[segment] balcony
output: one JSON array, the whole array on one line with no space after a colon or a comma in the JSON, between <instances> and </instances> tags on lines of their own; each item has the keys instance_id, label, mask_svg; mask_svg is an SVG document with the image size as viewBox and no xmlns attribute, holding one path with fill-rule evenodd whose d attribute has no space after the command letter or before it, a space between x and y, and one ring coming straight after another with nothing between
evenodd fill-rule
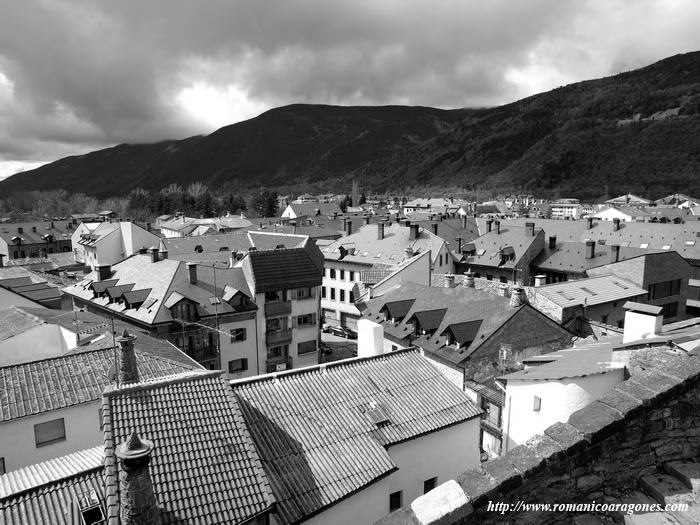
<instances>
[{"instance_id":1,"label":"balcony","mask_svg":"<svg viewBox=\"0 0 700 525\"><path fill-rule=\"evenodd\" d=\"M284 330L268 331L266 333L266 345L271 346L288 343L292 341L292 329L282 329Z\"/></svg>"},{"instance_id":2,"label":"balcony","mask_svg":"<svg viewBox=\"0 0 700 525\"><path fill-rule=\"evenodd\" d=\"M292 359L289 357L280 356L282 357L268 358L266 361L266 372L269 373L293 369Z\"/></svg>"},{"instance_id":3,"label":"balcony","mask_svg":"<svg viewBox=\"0 0 700 525\"><path fill-rule=\"evenodd\" d=\"M292 305L291 301L283 301L285 302L265 303L265 314L268 318L270 316L283 315L290 314L292 310Z\"/></svg>"}]
</instances>

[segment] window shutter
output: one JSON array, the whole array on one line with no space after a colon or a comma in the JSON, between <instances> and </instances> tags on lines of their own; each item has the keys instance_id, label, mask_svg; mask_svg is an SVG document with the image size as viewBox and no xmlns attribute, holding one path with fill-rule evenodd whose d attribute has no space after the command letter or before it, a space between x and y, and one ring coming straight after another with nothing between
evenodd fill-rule
<instances>
[{"instance_id":1,"label":"window shutter","mask_svg":"<svg viewBox=\"0 0 700 525\"><path fill-rule=\"evenodd\" d=\"M297 316L292 316L292 328L297 328L298 324L298 320Z\"/></svg>"},{"instance_id":2,"label":"window shutter","mask_svg":"<svg viewBox=\"0 0 700 525\"><path fill-rule=\"evenodd\" d=\"M246 371L244 370L248 370L248 359L246 358L244 358L241 360L242 362L241 370Z\"/></svg>"},{"instance_id":3,"label":"window shutter","mask_svg":"<svg viewBox=\"0 0 700 525\"><path fill-rule=\"evenodd\" d=\"M316 313L312 313L311 316L311 320L310 324L313 325L315 325L317 321L316 320Z\"/></svg>"}]
</instances>

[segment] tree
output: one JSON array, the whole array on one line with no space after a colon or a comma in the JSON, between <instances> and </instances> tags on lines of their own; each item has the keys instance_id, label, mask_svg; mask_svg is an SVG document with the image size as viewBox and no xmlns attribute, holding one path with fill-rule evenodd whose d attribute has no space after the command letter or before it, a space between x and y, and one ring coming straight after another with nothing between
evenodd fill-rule
<instances>
[{"instance_id":1,"label":"tree","mask_svg":"<svg viewBox=\"0 0 700 525\"><path fill-rule=\"evenodd\" d=\"M261 190L261 191L252 195L250 202L249 209L257 213L261 217L276 217L278 210L278 196L276 192L267 190Z\"/></svg>"},{"instance_id":2,"label":"tree","mask_svg":"<svg viewBox=\"0 0 700 525\"><path fill-rule=\"evenodd\" d=\"M359 200L358 205L362 205L366 203L367 202L367 198L364 192L363 192L360 197Z\"/></svg>"},{"instance_id":3,"label":"tree","mask_svg":"<svg viewBox=\"0 0 700 525\"><path fill-rule=\"evenodd\" d=\"M345 212L348 206L352 206L352 198L348 195L346 195L343 200L339 203L339 206L342 212Z\"/></svg>"}]
</instances>

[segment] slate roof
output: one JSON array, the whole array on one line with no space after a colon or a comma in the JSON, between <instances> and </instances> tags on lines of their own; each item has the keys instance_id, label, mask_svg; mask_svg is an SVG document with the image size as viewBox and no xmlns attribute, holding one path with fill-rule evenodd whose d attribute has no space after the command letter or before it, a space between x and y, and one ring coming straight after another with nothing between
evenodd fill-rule
<instances>
[{"instance_id":1,"label":"slate roof","mask_svg":"<svg viewBox=\"0 0 700 525\"><path fill-rule=\"evenodd\" d=\"M533 267L538 270L570 273L585 274L586 270L603 265L612 263L612 249L608 244L600 245L596 243L594 247L594 257L586 259L586 244L582 242L557 242L554 249L550 248L547 242L544 249L532 263ZM661 250L626 247L620 246L619 251L619 262L651 253L656 253Z\"/></svg>"},{"instance_id":2,"label":"slate roof","mask_svg":"<svg viewBox=\"0 0 700 525\"><path fill-rule=\"evenodd\" d=\"M50 303L60 299L61 295L61 290L49 282L39 274L33 272L22 267L13 266L11 267L0 267L0 286L26 298L39 303L46 302Z\"/></svg>"},{"instance_id":3,"label":"slate roof","mask_svg":"<svg viewBox=\"0 0 700 525\"><path fill-rule=\"evenodd\" d=\"M389 317L395 319L403 319L410 310L411 308L416 299L404 299L385 303L381 310L385 309L389 312Z\"/></svg>"},{"instance_id":4,"label":"slate roof","mask_svg":"<svg viewBox=\"0 0 700 525\"><path fill-rule=\"evenodd\" d=\"M331 216L335 213L339 215L343 213L338 204L334 202L328 203L311 202L309 203L303 203L295 204L293 203L289 205L292 209L297 217L305 216L312 217L319 215L322 216Z\"/></svg>"},{"instance_id":5,"label":"slate roof","mask_svg":"<svg viewBox=\"0 0 700 525\"><path fill-rule=\"evenodd\" d=\"M114 351L110 349L93 350L35 361L0 367L0 385L4 385L0 392L0 422L10 421L28 416L99 400L103 390L109 383L107 375L114 362ZM145 381L195 369L195 365L187 365L137 350L135 351L140 375Z\"/></svg>"},{"instance_id":6,"label":"slate roof","mask_svg":"<svg viewBox=\"0 0 700 525\"><path fill-rule=\"evenodd\" d=\"M156 498L162 511L161 520L162 525L186 523L240 523L270 509L275 502L257 452L246 426L236 399L220 371L199 371L147 383L140 383L119 389L111 387L106 390L103 400L103 418L105 437L105 483L109 496L107 500L108 524L118 524L119 495L118 466L115 450L134 431L153 442L150 470Z\"/></svg>"},{"instance_id":7,"label":"slate roof","mask_svg":"<svg viewBox=\"0 0 700 525\"><path fill-rule=\"evenodd\" d=\"M482 266L504 268L514 268L518 266L523 255L529 250L533 243L542 243L543 236L535 227L535 236L527 236L525 228L515 227L507 227L501 222L500 233L496 233L494 224L493 230L471 241L475 249L474 255L465 258L466 263ZM502 254L506 250L514 255L512 260L503 261Z\"/></svg>"},{"instance_id":8,"label":"slate roof","mask_svg":"<svg viewBox=\"0 0 700 525\"><path fill-rule=\"evenodd\" d=\"M321 286L323 269L319 268L305 248L294 248L265 251L251 251L238 263L243 267L250 268L256 293L310 286Z\"/></svg>"},{"instance_id":9,"label":"slate roof","mask_svg":"<svg viewBox=\"0 0 700 525\"><path fill-rule=\"evenodd\" d=\"M651 204L652 201L634 194L629 193L605 201L606 204L632 204L636 203L643 204Z\"/></svg>"},{"instance_id":10,"label":"slate roof","mask_svg":"<svg viewBox=\"0 0 700 525\"><path fill-rule=\"evenodd\" d=\"M557 304L563 307L586 304L589 306L623 300L648 294L647 290L625 280L612 275L608 275L542 286L534 289L536 293L542 295Z\"/></svg>"},{"instance_id":11,"label":"slate roof","mask_svg":"<svg viewBox=\"0 0 700 525\"><path fill-rule=\"evenodd\" d=\"M0 238L7 242L10 246L14 245L12 238L18 236L25 240L21 243L28 244L45 243L44 235L48 234L53 235L55 241L70 241L74 229L69 221L39 221L37 222L9 223L4 223L0 224ZM36 232L32 231L32 228L36 228ZM19 228L23 230L19 234Z\"/></svg>"},{"instance_id":12,"label":"slate roof","mask_svg":"<svg viewBox=\"0 0 700 525\"><path fill-rule=\"evenodd\" d=\"M396 466L390 455L392 445L477 417L482 413L462 391L453 385L426 359L416 350L405 350L368 358L353 359L239 381L231 383L277 498L278 515L284 524L295 523L334 504L395 470ZM375 424L371 415L377 411L386 416L386 421Z\"/></svg>"}]
</instances>

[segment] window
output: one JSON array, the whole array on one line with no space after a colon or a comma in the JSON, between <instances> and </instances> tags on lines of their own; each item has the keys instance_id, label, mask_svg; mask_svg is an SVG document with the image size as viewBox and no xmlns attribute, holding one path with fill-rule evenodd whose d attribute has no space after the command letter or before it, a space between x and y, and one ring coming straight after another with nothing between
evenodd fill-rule
<instances>
[{"instance_id":1,"label":"window","mask_svg":"<svg viewBox=\"0 0 700 525\"><path fill-rule=\"evenodd\" d=\"M239 358L241 359L230 360L228 363L228 373L235 373L248 370L248 358Z\"/></svg>"},{"instance_id":2,"label":"window","mask_svg":"<svg viewBox=\"0 0 700 525\"><path fill-rule=\"evenodd\" d=\"M391 346L391 350L394 352L398 350L398 346L393 344Z\"/></svg>"},{"instance_id":3,"label":"window","mask_svg":"<svg viewBox=\"0 0 700 525\"><path fill-rule=\"evenodd\" d=\"M505 277L501 276L500 278L499 276L499 281L502 283L508 283L508 279Z\"/></svg>"},{"instance_id":4,"label":"window","mask_svg":"<svg viewBox=\"0 0 700 525\"><path fill-rule=\"evenodd\" d=\"M230 330L230 342L233 343L241 342L246 340L246 328L236 328Z\"/></svg>"},{"instance_id":5,"label":"window","mask_svg":"<svg viewBox=\"0 0 700 525\"><path fill-rule=\"evenodd\" d=\"M332 279L336 279L336 270L334 269L330 269L330 278Z\"/></svg>"},{"instance_id":6,"label":"window","mask_svg":"<svg viewBox=\"0 0 700 525\"><path fill-rule=\"evenodd\" d=\"M312 340L299 343L297 351L299 355L311 353L316 352L316 340Z\"/></svg>"},{"instance_id":7,"label":"window","mask_svg":"<svg viewBox=\"0 0 700 525\"><path fill-rule=\"evenodd\" d=\"M441 253L439 256L439 266L442 266L443 264L443 256Z\"/></svg>"},{"instance_id":8,"label":"window","mask_svg":"<svg viewBox=\"0 0 700 525\"><path fill-rule=\"evenodd\" d=\"M281 291L275 291L265 292L265 303L272 303L283 302L287 300L286 294L286 290Z\"/></svg>"},{"instance_id":9,"label":"window","mask_svg":"<svg viewBox=\"0 0 700 525\"><path fill-rule=\"evenodd\" d=\"M350 271L349 274L349 279L352 283L355 279L355 273L354 271Z\"/></svg>"},{"instance_id":10,"label":"window","mask_svg":"<svg viewBox=\"0 0 700 525\"><path fill-rule=\"evenodd\" d=\"M350 303L354 303L354 293L351 289L349 292L349 301Z\"/></svg>"},{"instance_id":11,"label":"window","mask_svg":"<svg viewBox=\"0 0 700 525\"><path fill-rule=\"evenodd\" d=\"M282 345L280 346L276 346L268 348L267 353L268 358L283 357L287 358L288 352L288 345Z\"/></svg>"},{"instance_id":12,"label":"window","mask_svg":"<svg viewBox=\"0 0 700 525\"><path fill-rule=\"evenodd\" d=\"M4 457L0 457L0 475L6 474L5 459Z\"/></svg>"},{"instance_id":13,"label":"window","mask_svg":"<svg viewBox=\"0 0 700 525\"><path fill-rule=\"evenodd\" d=\"M34 425L34 431L36 447L46 446L66 439L65 426L63 418L57 419Z\"/></svg>"},{"instance_id":14,"label":"window","mask_svg":"<svg viewBox=\"0 0 700 525\"><path fill-rule=\"evenodd\" d=\"M681 280L678 279L651 284L648 287L648 292L647 299L652 300L680 294Z\"/></svg>"},{"instance_id":15,"label":"window","mask_svg":"<svg viewBox=\"0 0 700 525\"><path fill-rule=\"evenodd\" d=\"M488 275L487 273L486 279L490 281L494 280L493 279L493 275Z\"/></svg>"},{"instance_id":16,"label":"window","mask_svg":"<svg viewBox=\"0 0 700 525\"><path fill-rule=\"evenodd\" d=\"M340 280L344 280L345 278L345 271L341 269L340 272Z\"/></svg>"},{"instance_id":17,"label":"window","mask_svg":"<svg viewBox=\"0 0 700 525\"><path fill-rule=\"evenodd\" d=\"M300 315L297 318L297 327L301 327L314 326L316 323L316 316L315 312L310 314Z\"/></svg>"},{"instance_id":18,"label":"window","mask_svg":"<svg viewBox=\"0 0 700 525\"><path fill-rule=\"evenodd\" d=\"M313 287L303 287L305 288L300 288L296 290L296 298L299 299L306 299L315 297L315 288Z\"/></svg>"},{"instance_id":19,"label":"window","mask_svg":"<svg viewBox=\"0 0 700 525\"><path fill-rule=\"evenodd\" d=\"M608 324L608 315L602 315L601 318L601 323L606 324Z\"/></svg>"},{"instance_id":20,"label":"window","mask_svg":"<svg viewBox=\"0 0 700 525\"><path fill-rule=\"evenodd\" d=\"M437 485L437 477L433 477L429 479L424 481L423 486L423 494L425 494L434 489Z\"/></svg>"},{"instance_id":21,"label":"window","mask_svg":"<svg viewBox=\"0 0 700 525\"><path fill-rule=\"evenodd\" d=\"M335 300L335 290L334 288L330 288L330 298L331 300Z\"/></svg>"},{"instance_id":22,"label":"window","mask_svg":"<svg viewBox=\"0 0 700 525\"><path fill-rule=\"evenodd\" d=\"M322 298L326 298L326 288L327 287L323 286L321 288L321 294Z\"/></svg>"},{"instance_id":23,"label":"window","mask_svg":"<svg viewBox=\"0 0 700 525\"><path fill-rule=\"evenodd\" d=\"M678 314L678 302L670 303L662 305L662 314L664 319L669 318L676 317Z\"/></svg>"},{"instance_id":24,"label":"window","mask_svg":"<svg viewBox=\"0 0 700 525\"><path fill-rule=\"evenodd\" d=\"M402 506L402 491L397 491L390 494L389 501L389 511L392 512L398 509Z\"/></svg>"},{"instance_id":25,"label":"window","mask_svg":"<svg viewBox=\"0 0 700 525\"><path fill-rule=\"evenodd\" d=\"M538 412L541 410L541 398L537 396L534 396L533 411Z\"/></svg>"},{"instance_id":26,"label":"window","mask_svg":"<svg viewBox=\"0 0 700 525\"><path fill-rule=\"evenodd\" d=\"M340 302L344 302L345 300L345 290L341 289L340 291L340 295L339 300Z\"/></svg>"}]
</instances>

